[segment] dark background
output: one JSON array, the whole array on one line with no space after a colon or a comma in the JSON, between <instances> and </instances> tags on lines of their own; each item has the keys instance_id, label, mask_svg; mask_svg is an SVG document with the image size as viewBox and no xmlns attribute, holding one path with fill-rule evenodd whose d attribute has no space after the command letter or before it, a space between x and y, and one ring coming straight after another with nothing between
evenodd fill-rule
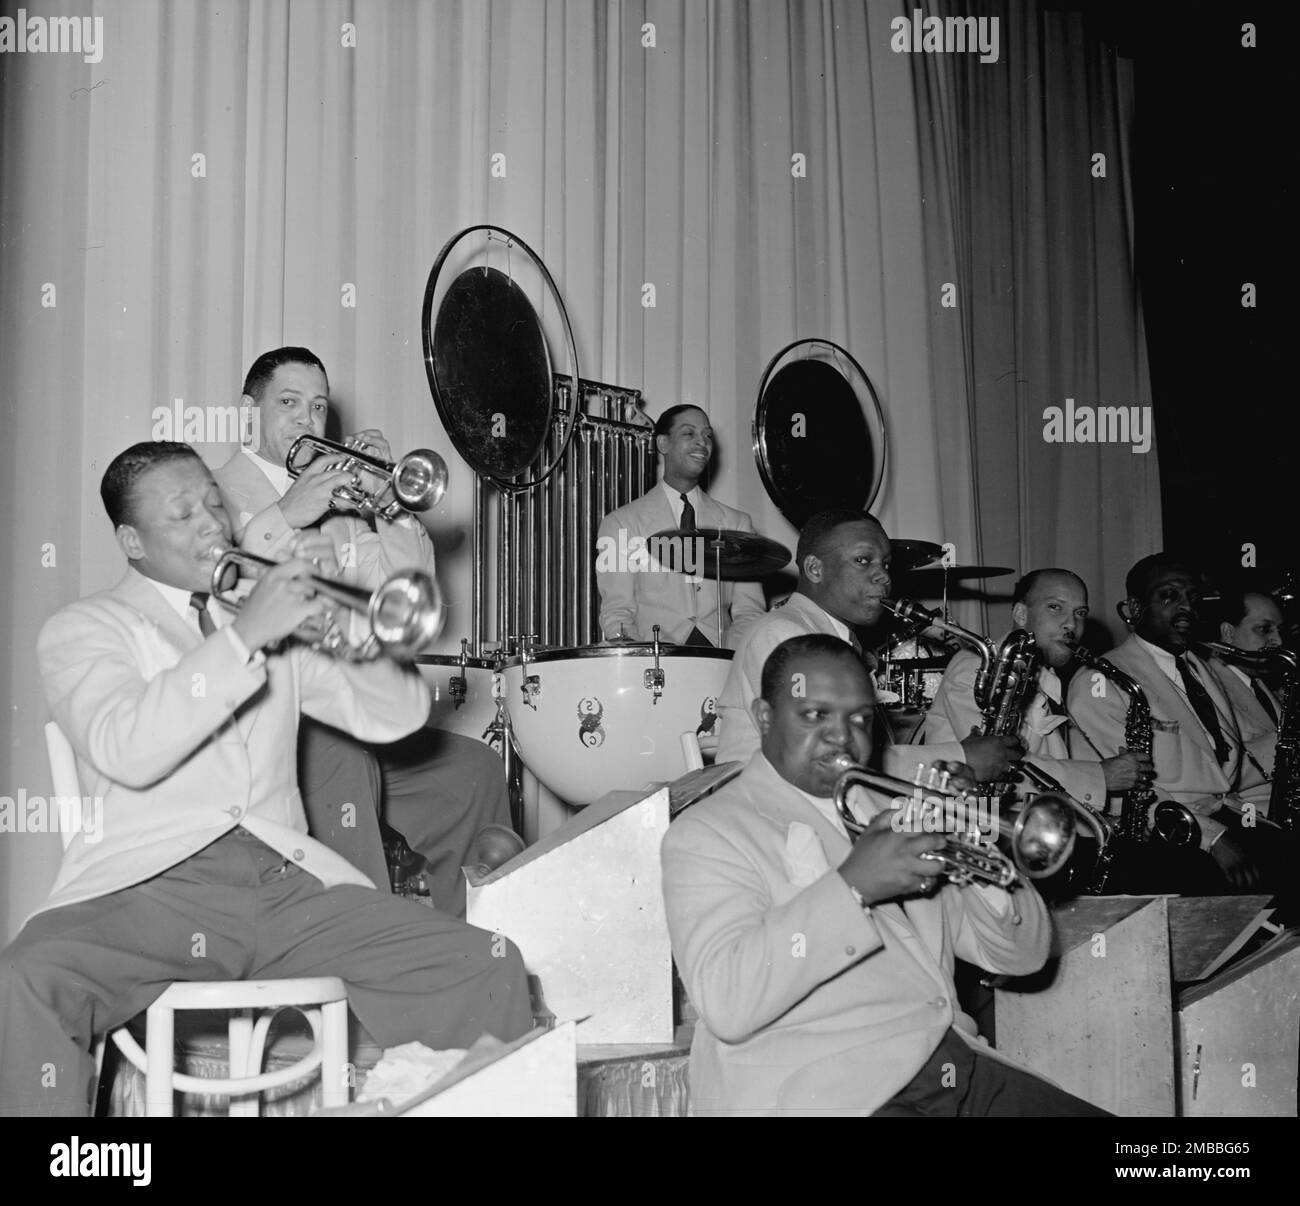
<instances>
[{"instance_id":1,"label":"dark background","mask_svg":"<svg viewBox=\"0 0 1300 1206\"><path fill-rule=\"evenodd\" d=\"M1294 92L1300 73L1290 41L1296 25L1288 4L1169 5L1156 3L1137 6L1101 5L1096 16L1109 26L1119 53L1134 58L1137 102L1134 134L1135 246L1148 343L1161 480L1165 548L1187 555L1224 586L1241 564L1243 543L1255 544L1260 580L1269 586L1300 565L1294 531L1297 420L1294 391L1283 363L1300 343L1290 328L1293 189ZM1258 48L1241 48L1241 24L1255 21ZM1257 287L1256 309L1241 306L1243 281Z\"/></svg>"}]
</instances>

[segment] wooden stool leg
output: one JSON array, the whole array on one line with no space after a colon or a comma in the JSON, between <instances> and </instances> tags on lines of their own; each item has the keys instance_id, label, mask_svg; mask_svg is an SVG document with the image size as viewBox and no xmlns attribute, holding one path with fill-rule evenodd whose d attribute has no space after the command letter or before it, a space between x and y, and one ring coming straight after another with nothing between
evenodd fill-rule
<instances>
[{"instance_id":1,"label":"wooden stool leg","mask_svg":"<svg viewBox=\"0 0 1300 1206\"><path fill-rule=\"evenodd\" d=\"M228 1021L229 1047L229 1077L234 1078L256 1075L258 1069L250 1067L253 1042L254 1018L251 1008L232 1011ZM260 1094L254 1093L237 1096L231 1093L229 1108L229 1117L257 1117L260 1109Z\"/></svg>"},{"instance_id":2,"label":"wooden stool leg","mask_svg":"<svg viewBox=\"0 0 1300 1206\"><path fill-rule=\"evenodd\" d=\"M146 1117L170 1117L173 1113L174 1014L169 1006L152 1005L146 1012Z\"/></svg>"},{"instance_id":3,"label":"wooden stool leg","mask_svg":"<svg viewBox=\"0 0 1300 1206\"><path fill-rule=\"evenodd\" d=\"M347 1001L325 1003L322 1007L323 1055L321 1070L322 1084L322 1107L327 1108L347 1105L349 1100L350 1076L347 1068L348 1042Z\"/></svg>"}]
</instances>

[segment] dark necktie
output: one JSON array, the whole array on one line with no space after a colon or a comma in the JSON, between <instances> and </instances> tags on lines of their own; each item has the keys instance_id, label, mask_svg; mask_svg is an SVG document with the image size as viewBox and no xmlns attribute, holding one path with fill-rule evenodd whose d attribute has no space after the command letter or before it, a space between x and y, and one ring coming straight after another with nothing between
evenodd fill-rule
<instances>
[{"instance_id":1,"label":"dark necktie","mask_svg":"<svg viewBox=\"0 0 1300 1206\"><path fill-rule=\"evenodd\" d=\"M197 613L200 631L205 638L216 632L216 626L207 610L208 594L201 592L193 592L190 597L190 605Z\"/></svg>"},{"instance_id":2,"label":"dark necktie","mask_svg":"<svg viewBox=\"0 0 1300 1206\"><path fill-rule=\"evenodd\" d=\"M1231 756L1222 732L1214 705L1206 690L1192 669L1188 666L1184 655L1177 655L1174 660L1189 701L1201 722L1214 743L1216 757L1221 766L1226 764Z\"/></svg>"},{"instance_id":3,"label":"dark necktie","mask_svg":"<svg viewBox=\"0 0 1300 1206\"><path fill-rule=\"evenodd\" d=\"M696 517L694 508L685 493L680 494L683 505L680 524L679 526L681 530L694 530L696 526Z\"/></svg>"},{"instance_id":4,"label":"dark necktie","mask_svg":"<svg viewBox=\"0 0 1300 1206\"><path fill-rule=\"evenodd\" d=\"M1272 724L1277 727L1278 719L1276 710L1267 690L1259 679L1252 677L1251 682L1253 691Z\"/></svg>"}]
</instances>

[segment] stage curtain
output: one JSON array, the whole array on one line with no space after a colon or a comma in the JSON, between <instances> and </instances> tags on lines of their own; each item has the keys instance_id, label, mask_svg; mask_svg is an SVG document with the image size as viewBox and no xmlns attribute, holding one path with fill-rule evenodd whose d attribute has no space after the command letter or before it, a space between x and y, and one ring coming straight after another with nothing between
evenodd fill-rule
<instances>
[{"instance_id":1,"label":"stage curtain","mask_svg":"<svg viewBox=\"0 0 1300 1206\"><path fill-rule=\"evenodd\" d=\"M1028 568L1060 565L1079 573L1088 585L1093 616L1087 640L1103 651L1126 636L1115 612L1127 570L1136 560L1160 548L1161 518L1156 445L1139 453L1133 443L1058 443L1045 440L1047 407L1142 407L1148 436L1153 432L1146 344L1134 265L1131 135L1134 103L1133 63L1097 34L1083 13L1048 5L943 1L926 7L926 14L999 19L1000 56L996 65L962 54L916 54L916 102L924 192L926 262L936 300L940 281L955 284L955 307L930 306L932 393L944 399L945 423L964 441L958 455L973 467L977 545L957 551L962 561ZM994 630L1010 625L1009 607L990 608ZM1006 596L1013 578L989 581Z\"/></svg>"},{"instance_id":2,"label":"stage curtain","mask_svg":"<svg viewBox=\"0 0 1300 1206\"><path fill-rule=\"evenodd\" d=\"M1030 407L1065 394L1122 402L1144 379L1132 300L1098 240L1123 222L1121 130L1111 127L1111 178L1099 189L1087 177L1094 111L1121 114L1124 94L1081 48L1043 51L1028 17L996 68L893 52L890 23L906 6L864 0L438 0L232 0L219 6L187 0L66 1L59 13L102 19L102 58L63 53L6 54L0 65L0 375L7 422L0 458L5 514L0 554L5 643L0 738L8 755L0 797L49 793L41 726L48 717L33 654L41 622L58 607L115 581L123 567L97 495L103 468L127 444L174 432L154 412L233 406L249 361L282 342L312 346L328 366L340 430L381 426L397 450L427 444L445 451L452 471L448 497L428 519L450 608L446 648L468 633L470 471L449 448L424 382L419 315L427 273L441 245L463 226L489 221L514 231L540 254L563 291L585 376L642 389L651 415L680 400L707 406L719 436L713 493L753 514L758 529L792 546L795 534L766 496L749 451L755 394L765 363L791 340L817 335L845 345L873 379L890 423L890 471L876 508L893 536L952 542L960 556L1019 564L1119 555L1115 523L1156 503L1131 487L1155 462L1114 448L1065 454L1033 444ZM51 883L60 844L53 835L0 834L0 937L11 936ZM995 184L1010 210L990 247L970 211ZM231 455L233 434L210 429L199 450L212 465ZM1032 171L1065 174L1069 154L1081 162L1066 198ZM958 317L939 306L942 281L961 283ZM976 173L966 138L984 138L988 153ZM1028 85L1038 55L1059 74Z\"/></svg>"}]
</instances>

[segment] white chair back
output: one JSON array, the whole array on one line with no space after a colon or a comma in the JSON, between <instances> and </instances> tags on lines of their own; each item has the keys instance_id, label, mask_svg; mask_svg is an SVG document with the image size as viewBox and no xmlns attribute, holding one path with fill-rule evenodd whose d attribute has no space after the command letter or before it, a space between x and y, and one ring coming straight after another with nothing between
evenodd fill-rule
<instances>
[{"instance_id":1,"label":"white chair back","mask_svg":"<svg viewBox=\"0 0 1300 1206\"><path fill-rule=\"evenodd\" d=\"M69 742L55 721L50 721L44 727L47 753L51 771L53 797L71 798L77 800L77 808L59 809L60 821L71 822L67 824L59 823L59 833L64 849L69 845L73 835L82 824L81 792L75 754ZM51 815L55 812L53 800L51 800Z\"/></svg>"}]
</instances>

